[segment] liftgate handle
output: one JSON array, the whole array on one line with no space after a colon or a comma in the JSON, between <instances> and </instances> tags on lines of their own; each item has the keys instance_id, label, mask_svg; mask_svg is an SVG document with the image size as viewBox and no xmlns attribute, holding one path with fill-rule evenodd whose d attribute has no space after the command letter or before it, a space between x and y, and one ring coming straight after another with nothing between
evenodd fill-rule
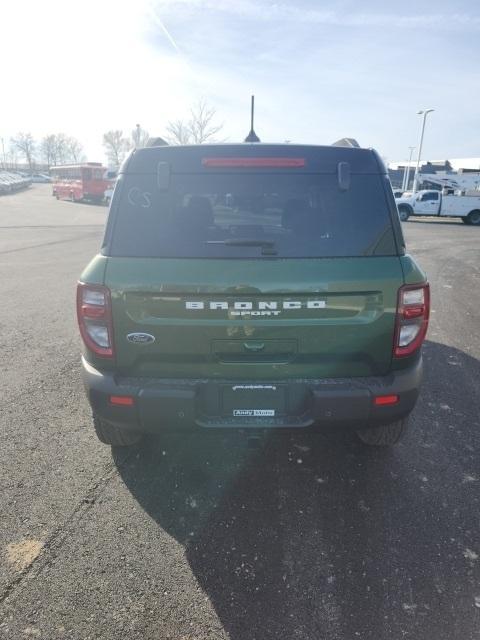
<instances>
[{"instance_id":1,"label":"liftgate handle","mask_svg":"<svg viewBox=\"0 0 480 640\"><path fill-rule=\"evenodd\" d=\"M262 350L266 347L264 342L244 342L243 346L246 350L251 351L257 352Z\"/></svg>"}]
</instances>

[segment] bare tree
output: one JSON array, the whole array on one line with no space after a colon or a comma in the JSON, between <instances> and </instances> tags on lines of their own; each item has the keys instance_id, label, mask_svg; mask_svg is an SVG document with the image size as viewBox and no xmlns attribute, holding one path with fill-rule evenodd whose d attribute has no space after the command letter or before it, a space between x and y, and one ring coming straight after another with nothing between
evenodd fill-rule
<instances>
[{"instance_id":1,"label":"bare tree","mask_svg":"<svg viewBox=\"0 0 480 640\"><path fill-rule=\"evenodd\" d=\"M81 162L85 159L85 155L83 152L83 148L80 142L76 138L72 137L67 137L65 141L66 148L66 152L70 162L77 163Z\"/></svg>"},{"instance_id":2,"label":"bare tree","mask_svg":"<svg viewBox=\"0 0 480 640\"><path fill-rule=\"evenodd\" d=\"M16 148L24 157L29 167L31 172L35 163L34 159L34 155L36 147L35 141L32 135L28 133L19 132L16 137L11 139L12 146Z\"/></svg>"},{"instance_id":3,"label":"bare tree","mask_svg":"<svg viewBox=\"0 0 480 640\"><path fill-rule=\"evenodd\" d=\"M18 157L18 150L16 146L10 141L10 143L8 151L8 156L7 154L8 160L9 168L15 168L17 167Z\"/></svg>"},{"instance_id":4,"label":"bare tree","mask_svg":"<svg viewBox=\"0 0 480 640\"><path fill-rule=\"evenodd\" d=\"M167 124L166 129L168 133L167 140L172 144L202 144L209 141L213 142L216 135L223 128L223 124L215 124L214 119L216 115L216 110L212 107L208 106L204 100L200 100L190 111L190 117L187 122L180 120L172 121Z\"/></svg>"},{"instance_id":5,"label":"bare tree","mask_svg":"<svg viewBox=\"0 0 480 640\"><path fill-rule=\"evenodd\" d=\"M216 110L212 107L208 106L205 101L200 100L191 111L191 117L189 123L189 128L191 133L192 139L195 144L202 144L208 141L213 141L215 135L223 128L223 124L216 125L212 122L216 114Z\"/></svg>"},{"instance_id":6,"label":"bare tree","mask_svg":"<svg viewBox=\"0 0 480 640\"><path fill-rule=\"evenodd\" d=\"M103 135L103 146L105 147L108 159L111 165L118 168L122 162L126 154L132 146L128 139L123 137L123 130L110 130Z\"/></svg>"},{"instance_id":7,"label":"bare tree","mask_svg":"<svg viewBox=\"0 0 480 640\"><path fill-rule=\"evenodd\" d=\"M131 136L134 149L135 148L142 148L146 146L150 136L147 130L143 129L140 125L136 125L136 129L132 131Z\"/></svg>"},{"instance_id":8,"label":"bare tree","mask_svg":"<svg viewBox=\"0 0 480 640\"><path fill-rule=\"evenodd\" d=\"M52 166L57 164L56 159L56 134L49 134L43 138L40 144L40 150L41 156L45 163Z\"/></svg>"},{"instance_id":9,"label":"bare tree","mask_svg":"<svg viewBox=\"0 0 480 640\"><path fill-rule=\"evenodd\" d=\"M168 134L165 138L172 144L178 145L191 144L191 133L187 123L180 120L169 122L166 127Z\"/></svg>"},{"instance_id":10,"label":"bare tree","mask_svg":"<svg viewBox=\"0 0 480 640\"><path fill-rule=\"evenodd\" d=\"M56 136L56 158L57 164L65 164L69 162L68 145L68 137L62 133L58 133Z\"/></svg>"}]
</instances>

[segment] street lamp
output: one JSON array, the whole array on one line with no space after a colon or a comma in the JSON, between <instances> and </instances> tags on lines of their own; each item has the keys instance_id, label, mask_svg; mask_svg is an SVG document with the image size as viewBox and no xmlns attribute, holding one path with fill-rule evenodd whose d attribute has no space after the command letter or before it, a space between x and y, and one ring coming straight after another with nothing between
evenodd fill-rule
<instances>
[{"instance_id":1,"label":"street lamp","mask_svg":"<svg viewBox=\"0 0 480 640\"><path fill-rule=\"evenodd\" d=\"M407 192L408 188L409 178L411 162L412 157L415 147L410 146L409 148L410 152L408 163L404 173L404 177L402 185L402 190Z\"/></svg>"},{"instance_id":2,"label":"street lamp","mask_svg":"<svg viewBox=\"0 0 480 640\"><path fill-rule=\"evenodd\" d=\"M417 115L423 115L422 126L418 153L415 173L414 177L413 188L413 194L415 194L417 189L418 179L419 167L421 156L423 140L426 120L428 113L435 111L433 109L427 109L423 110L417 111Z\"/></svg>"}]
</instances>

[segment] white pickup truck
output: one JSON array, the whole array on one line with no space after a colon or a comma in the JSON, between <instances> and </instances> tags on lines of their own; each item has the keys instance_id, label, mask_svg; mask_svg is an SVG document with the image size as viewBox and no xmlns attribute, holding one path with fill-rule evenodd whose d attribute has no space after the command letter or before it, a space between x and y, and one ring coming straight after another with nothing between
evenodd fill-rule
<instances>
[{"instance_id":1,"label":"white pickup truck","mask_svg":"<svg viewBox=\"0 0 480 640\"><path fill-rule=\"evenodd\" d=\"M480 191L478 196L474 195L445 195L441 192L437 190L421 190L412 195L405 197L397 198L396 201L400 219L405 222L411 215L426 216L456 217L460 217L465 224L480 225Z\"/></svg>"}]
</instances>

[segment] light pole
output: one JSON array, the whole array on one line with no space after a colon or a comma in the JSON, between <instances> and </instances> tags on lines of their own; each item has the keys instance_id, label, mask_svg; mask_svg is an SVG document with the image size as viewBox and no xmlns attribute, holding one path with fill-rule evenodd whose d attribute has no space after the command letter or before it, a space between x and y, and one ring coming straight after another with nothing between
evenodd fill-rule
<instances>
[{"instance_id":1,"label":"light pole","mask_svg":"<svg viewBox=\"0 0 480 640\"><path fill-rule=\"evenodd\" d=\"M427 109L423 110L417 111L417 115L423 115L422 126L418 153L413 185L413 194L415 194L417 189L418 179L419 167L421 156L423 140L426 120L428 113L435 111L433 109Z\"/></svg>"},{"instance_id":2,"label":"light pole","mask_svg":"<svg viewBox=\"0 0 480 640\"><path fill-rule=\"evenodd\" d=\"M408 163L404 173L404 177L402 185L402 190L407 192L408 188L409 178L411 162L412 157L415 147L410 146L409 149L410 151Z\"/></svg>"},{"instance_id":3,"label":"light pole","mask_svg":"<svg viewBox=\"0 0 480 640\"><path fill-rule=\"evenodd\" d=\"M139 148L140 144L140 124L136 124L135 136L136 140L136 145L135 143L136 148Z\"/></svg>"}]
</instances>

